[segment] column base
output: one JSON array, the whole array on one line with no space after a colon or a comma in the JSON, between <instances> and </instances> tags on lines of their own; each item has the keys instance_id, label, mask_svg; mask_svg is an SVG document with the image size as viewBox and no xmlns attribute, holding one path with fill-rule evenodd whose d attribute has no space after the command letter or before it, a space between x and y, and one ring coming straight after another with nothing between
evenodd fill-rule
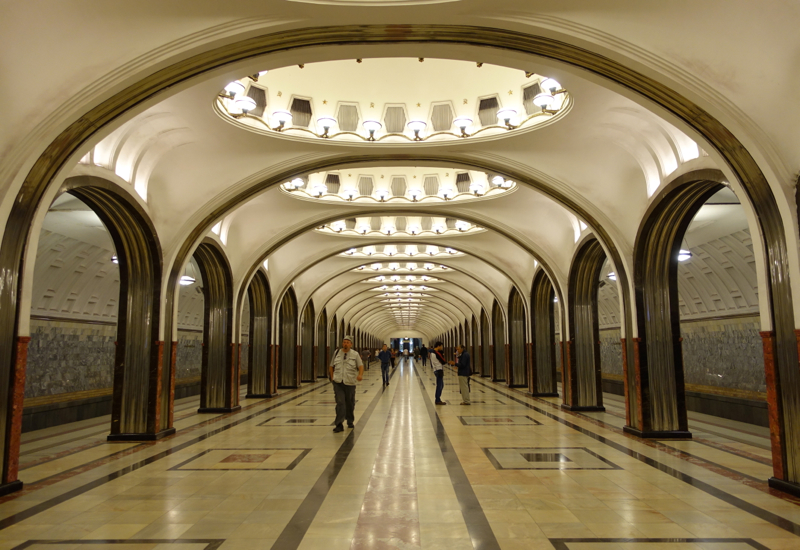
<instances>
[{"instance_id":1,"label":"column base","mask_svg":"<svg viewBox=\"0 0 800 550\"><path fill-rule=\"evenodd\" d=\"M249 394L249 393L245 395L245 399L264 398L269 398L273 397L274 394L267 393L263 394Z\"/></svg>"},{"instance_id":2,"label":"column base","mask_svg":"<svg viewBox=\"0 0 800 550\"><path fill-rule=\"evenodd\" d=\"M642 438L649 439L692 439L692 432L680 430L662 431L644 431L628 426L623 426L623 432Z\"/></svg>"},{"instance_id":3,"label":"column base","mask_svg":"<svg viewBox=\"0 0 800 550\"><path fill-rule=\"evenodd\" d=\"M0 485L0 496L4 496L18 491L23 488L23 482L19 480Z\"/></svg>"},{"instance_id":4,"label":"column base","mask_svg":"<svg viewBox=\"0 0 800 550\"><path fill-rule=\"evenodd\" d=\"M154 434L142 433L136 433L110 434L107 437L107 441L111 442L128 441L155 441L176 433L176 428L173 427Z\"/></svg>"},{"instance_id":5,"label":"column base","mask_svg":"<svg viewBox=\"0 0 800 550\"><path fill-rule=\"evenodd\" d=\"M506 387L513 388L526 388L528 387L527 384L510 384Z\"/></svg>"},{"instance_id":6,"label":"column base","mask_svg":"<svg viewBox=\"0 0 800 550\"><path fill-rule=\"evenodd\" d=\"M241 405L236 405L238 406L227 408L229 407L221 407L215 408L211 407L199 408L198 411L199 414L208 413L228 413L237 411L241 409Z\"/></svg>"},{"instance_id":7,"label":"column base","mask_svg":"<svg viewBox=\"0 0 800 550\"><path fill-rule=\"evenodd\" d=\"M574 412L605 412L605 407L601 406L582 406L565 404L561 404L561 409Z\"/></svg>"},{"instance_id":8,"label":"column base","mask_svg":"<svg viewBox=\"0 0 800 550\"><path fill-rule=\"evenodd\" d=\"M770 488L776 489L789 494L796 497L800 497L800 484L795 483L780 479L778 478L772 477L768 479L768 484Z\"/></svg>"},{"instance_id":9,"label":"column base","mask_svg":"<svg viewBox=\"0 0 800 550\"><path fill-rule=\"evenodd\" d=\"M556 392L533 392L532 391L531 396L536 397L559 397L559 394Z\"/></svg>"}]
</instances>

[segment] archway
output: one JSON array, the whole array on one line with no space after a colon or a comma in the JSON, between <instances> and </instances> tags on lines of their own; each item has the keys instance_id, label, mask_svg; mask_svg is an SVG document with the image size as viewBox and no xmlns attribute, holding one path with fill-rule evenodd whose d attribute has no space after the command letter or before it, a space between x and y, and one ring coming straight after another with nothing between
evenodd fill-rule
<instances>
[{"instance_id":1,"label":"archway","mask_svg":"<svg viewBox=\"0 0 800 550\"><path fill-rule=\"evenodd\" d=\"M594 411L604 411L602 397L597 300L600 271L606 258L605 252L597 239L592 236L581 244L574 258L569 275L569 339L567 343L566 363L565 367L566 377L563 407L571 410Z\"/></svg>"},{"instance_id":2,"label":"archway","mask_svg":"<svg viewBox=\"0 0 800 550\"><path fill-rule=\"evenodd\" d=\"M482 350L481 357L481 369L480 373L482 377L488 377L491 375L492 365L492 343L491 328L488 317L484 309L481 309L481 346Z\"/></svg>"},{"instance_id":3,"label":"archway","mask_svg":"<svg viewBox=\"0 0 800 550\"><path fill-rule=\"evenodd\" d=\"M524 303L522 297L515 287L511 289L508 308L509 316L509 372L508 385L512 387L526 387L528 383L527 376L526 324Z\"/></svg>"},{"instance_id":4,"label":"archway","mask_svg":"<svg viewBox=\"0 0 800 550\"><path fill-rule=\"evenodd\" d=\"M314 353L314 346L315 326L314 322L315 316L313 302L309 301L303 312L301 324L301 382L312 382L316 381Z\"/></svg>"},{"instance_id":5,"label":"archway","mask_svg":"<svg viewBox=\"0 0 800 550\"><path fill-rule=\"evenodd\" d=\"M270 337L272 333L272 300L268 280L263 271L258 270L248 286L248 293L250 304L250 325L249 336L247 398L271 397L274 383L270 366Z\"/></svg>"},{"instance_id":6,"label":"archway","mask_svg":"<svg viewBox=\"0 0 800 550\"><path fill-rule=\"evenodd\" d=\"M480 328L474 315L473 314L471 325L471 348L472 372L478 374L480 373Z\"/></svg>"},{"instance_id":7,"label":"archway","mask_svg":"<svg viewBox=\"0 0 800 550\"><path fill-rule=\"evenodd\" d=\"M507 360L508 356L505 329L505 321L503 312L499 303L495 299L492 309L492 358L491 377L492 381L504 381L508 380L508 367Z\"/></svg>"},{"instance_id":8,"label":"archway","mask_svg":"<svg viewBox=\"0 0 800 550\"><path fill-rule=\"evenodd\" d=\"M326 311L323 309L318 320L317 331L316 364L316 374L317 378L327 378L328 352L328 323Z\"/></svg>"},{"instance_id":9,"label":"archway","mask_svg":"<svg viewBox=\"0 0 800 550\"><path fill-rule=\"evenodd\" d=\"M532 346L533 350L531 363L530 390L533 395L543 397L558 397L557 384L556 343L555 326L554 288L544 271L539 271L534 278L531 295L532 299L532 313L531 317L533 340Z\"/></svg>"},{"instance_id":10,"label":"archway","mask_svg":"<svg viewBox=\"0 0 800 550\"><path fill-rule=\"evenodd\" d=\"M206 238L195 250L194 255L203 283L204 312L200 407L198 412L205 413L230 412L239 408L239 388L234 349L232 343L232 298L233 294L232 277L228 260L216 241Z\"/></svg>"},{"instance_id":11,"label":"archway","mask_svg":"<svg viewBox=\"0 0 800 550\"><path fill-rule=\"evenodd\" d=\"M297 326L298 318L296 297L293 289L289 288L286 292L280 306L279 319L279 351L278 382L279 388L294 388L299 387L301 378L298 359L297 332Z\"/></svg>"}]
</instances>

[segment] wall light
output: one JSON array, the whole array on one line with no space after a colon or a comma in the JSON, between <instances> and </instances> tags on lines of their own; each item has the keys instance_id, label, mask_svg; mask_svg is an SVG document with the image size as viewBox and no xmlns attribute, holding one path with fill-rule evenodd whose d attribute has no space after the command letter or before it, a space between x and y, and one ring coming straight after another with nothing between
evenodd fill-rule
<instances>
[{"instance_id":1,"label":"wall light","mask_svg":"<svg viewBox=\"0 0 800 550\"><path fill-rule=\"evenodd\" d=\"M507 128L512 129L515 127L511 124L511 120L517 115L516 109L510 108L503 108L498 111L497 114L498 119L503 121Z\"/></svg>"},{"instance_id":2,"label":"wall light","mask_svg":"<svg viewBox=\"0 0 800 550\"><path fill-rule=\"evenodd\" d=\"M292 113L286 110L278 110L273 112L273 117L279 122L279 126L273 129L276 131L282 131L287 124L291 123L293 117Z\"/></svg>"},{"instance_id":3,"label":"wall light","mask_svg":"<svg viewBox=\"0 0 800 550\"><path fill-rule=\"evenodd\" d=\"M374 133L382 127L382 125L379 121L373 120L365 120L362 124L365 129L369 132L369 141L375 141Z\"/></svg>"},{"instance_id":4,"label":"wall light","mask_svg":"<svg viewBox=\"0 0 800 550\"><path fill-rule=\"evenodd\" d=\"M187 286L191 285L195 283L195 278L187 275L183 275L179 280L179 284L182 286Z\"/></svg>"},{"instance_id":5,"label":"wall light","mask_svg":"<svg viewBox=\"0 0 800 550\"><path fill-rule=\"evenodd\" d=\"M683 262L687 261L692 258L693 255L691 251L687 249L680 249L679 253L677 258L679 262Z\"/></svg>"},{"instance_id":6,"label":"wall light","mask_svg":"<svg viewBox=\"0 0 800 550\"><path fill-rule=\"evenodd\" d=\"M382 268L382 264L380 263L376 263L371 265L371 268L376 271L381 269Z\"/></svg>"},{"instance_id":7,"label":"wall light","mask_svg":"<svg viewBox=\"0 0 800 550\"><path fill-rule=\"evenodd\" d=\"M321 117L317 119L317 124L323 128L324 132L319 136L323 138L327 138L330 136L328 135L330 128L336 125L337 121L331 117Z\"/></svg>"},{"instance_id":8,"label":"wall light","mask_svg":"<svg viewBox=\"0 0 800 550\"><path fill-rule=\"evenodd\" d=\"M420 136L420 132L426 128L427 124L426 122L419 120L413 120L407 123L407 127L414 132L414 141L422 141L422 138Z\"/></svg>"},{"instance_id":9,"label":"wall light","mask_svg":"<svg viewBox=\"0 0 800 550\"><path fill-rule=\"evenodd\" d=\"M458 117L452 122L456 127L460 129L461 133L461 137L469 137L467 130L473 123L472 119L467 117Z\"/></svg>"},{"instance_id":10,"label":"wall light","mask_svg":"<svg viewBox=\"0 0 800 550\"><path fill-rule=\"evenodd\" d=\"M116 255L112 255L111 260L111 262L115 264L119 264L118 256Z\"/></svg>"},{"instance_id":11,"label":"wall light","mask_svg":"<svg viewBox=\"0 0 800 550\"><path fill-rule=\"evenodd\" d=\"M238 81L233 81L228 84L224 88L227 93L232 100L238 94L242 94L245 89L245 85Z\"/></svg>"}]
</instances>

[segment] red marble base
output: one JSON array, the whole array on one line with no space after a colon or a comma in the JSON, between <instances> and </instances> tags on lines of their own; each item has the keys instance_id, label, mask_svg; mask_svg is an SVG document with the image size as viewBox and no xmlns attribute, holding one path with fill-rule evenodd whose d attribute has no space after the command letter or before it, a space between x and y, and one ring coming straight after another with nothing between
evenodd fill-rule
<instances>
[{"instance_id":1,"label":"red marble base","mask_svg":"<svg viewBox=\"0 0 800 550\"><path fill-rule=\"evenodd\" d=\"M692 434L688 431L679 430L669 431L642 431L627 425L623 427L623 431L641 438L648 439L692 439Z\"/></svg>"},{"instance_id":2,"label":"red marble base","mask_svg":"<svg viewBox=\"0 0 800 550\"><path fill-rule=\"evenodd\" d=\"M23 488L23 481L16 480L8 483L0 484L0 497L19 491Z\"/></svg>"},{"instance_id":3,"label":"red marble base","mask_svg":"<svg viewBox=\"0 0 800 550\"><path fill-rule=\"evenodd\" d=\"M774 478L780 480L785 478L785 459L782 424L781 389L780 382L775 363L775 337L773 331L764 331L759 333L762 339L765 369L765 375L770 431L771 446L773 461L773 470ZM800 343L800 331L795 331L795 332Z\"/></svg>"},{"instance_id":4,"label":"red marble base","mask_svg":"<svg viewBox=\"0 0 800 550\"><path fill-rule=\"evenodd\" d=\"M19 456L21 440L23 406L28 345L31 339L30 337L17 337L14 367L10 388L9 403L9 416L7 438L7 460L2 481L4 485L16 483L22 483L17 480L19 468Z\"/></svg>"}]
</instances>

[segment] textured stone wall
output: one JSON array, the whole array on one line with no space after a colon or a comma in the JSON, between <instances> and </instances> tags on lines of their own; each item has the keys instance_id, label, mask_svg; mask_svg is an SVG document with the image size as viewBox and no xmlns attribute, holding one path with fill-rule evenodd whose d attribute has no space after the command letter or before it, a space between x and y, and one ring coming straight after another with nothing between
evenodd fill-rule
<instances>
[{"instance_id":1,"label":"textured stone wall","mask_svg":"<svg viewBox=\"0 0 800 550\"><path fill-rule=\"evenodd\" d=\"M683 322L681 326L683 341L683 351L685 382L689 384L695 384L761 392L766 392L766 386L762 342L759 334L760 326L758 316L700 321Z\"/></svg>"},{"instance_id":2,"label":"textured stone wall","mask_svg":"<svg viewBox=\"0 0 800 550\"><path fill-rule=\"evenodd\" d=\"M622 356L621 335L620 329L603 329L599 331L600 341L600 361L602 373L621 375L623 374Z\"/></svg>"},{"instance_id":3,"label":"textured stone wall","mask_svg":"<svg viewBox=\"0 0 800 550\"><path fill-rule=\"evenodd\" d=\"M48 321L31 319L31 339L28 351L25 394L26 398L112 387L116 335L117 329L115 325L103 325L62 321Z\"/></svg>"}]
</instances>

